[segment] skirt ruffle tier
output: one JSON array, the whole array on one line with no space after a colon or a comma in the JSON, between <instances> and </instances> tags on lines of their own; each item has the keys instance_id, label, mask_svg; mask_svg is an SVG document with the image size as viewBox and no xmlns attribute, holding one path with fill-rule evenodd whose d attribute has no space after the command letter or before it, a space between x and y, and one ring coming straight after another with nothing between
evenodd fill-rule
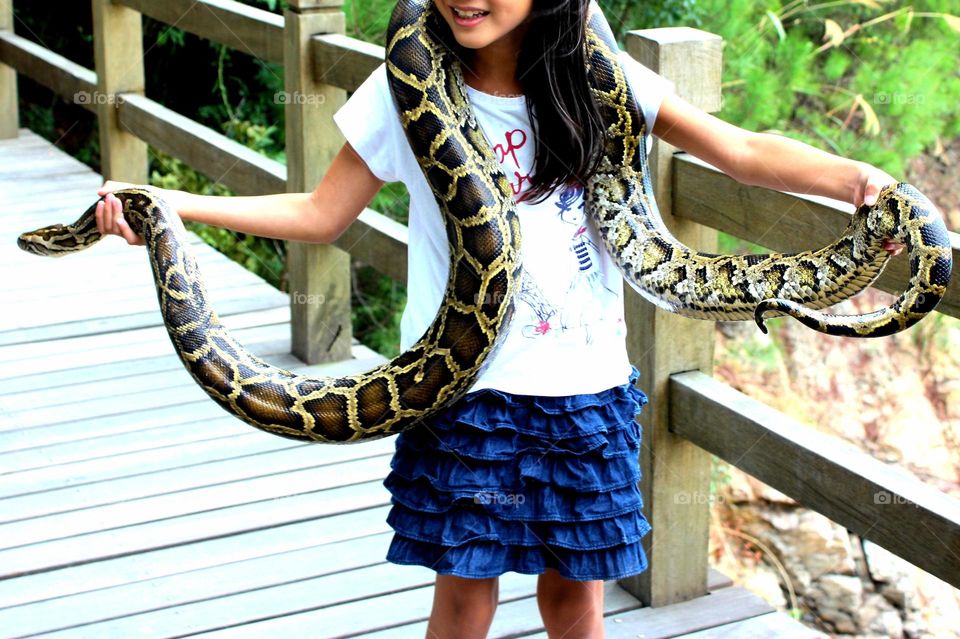
<instances>
[{"instance_id":1,"label":"skirt ruffle tier","mask_svg":"<svg viewBox=\"0 0 960 639\"><path fill-rule=\"evenodd\" d=\"M598 393L560 397L521 396L488 389L469 394L446 411L397 437L391 471L383 483L392 494L392 507L387 519L395 533L386 558L393 563L425 566L439 573L487 579L510 571L537 575L552 567L569 580L611 580L643 572L648 563L640 542L651 527L642 513L642 499L638 488L641 429L635 418L648 399L634 384L640 374L634 368L627 383Z\"/></svg>"}]
</instances>

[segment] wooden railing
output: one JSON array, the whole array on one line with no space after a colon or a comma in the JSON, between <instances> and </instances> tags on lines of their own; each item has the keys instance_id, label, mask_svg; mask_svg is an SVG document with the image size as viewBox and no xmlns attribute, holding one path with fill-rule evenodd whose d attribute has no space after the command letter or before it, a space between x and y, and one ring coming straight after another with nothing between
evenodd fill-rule
<instances>
[{"instance_id":1,"label":"wooden railing","mask_svg":"<svg viewBox=\"0 0 960 639\"><path fill-rule=\"evenodd\" d=\"M0 0L0 136L11 137L17 133L16 72L27 76L98 114L106 178L145 182L148 144L177 158L244 195L309 190L319 180L342 139L330 118L339 105L383 60L384 49L345 36L341 0L291 0L284 18L228 0L94 0L96 71L88 70L13 33L12 0ZM646 513L654 528L646 540L650 569L621 583L651 605L662 605L706 594L710 453L717 456L955 586L960 587L960 503L902 471L879 462L838 439L825 436L711 378L714 326L711 322L688 320L652 307L627 287L628 350L651 402L644 414L643 489ZM287 166L276 163L143 96L141 13L267 61L284 63L286 93L315 98L287 101ZM828 244L844 230L851 213L829 201L745 186L716 170L657 141L650 159L657 196L665 221L682 241L704 251L715 245L717 229L781 252ZM316 308L293 308L294 353L309 363L349 357L349 256L357 258L399 281L406 281L407 228L370 209L332 246L298 245L288 252L293 291L321 295L328 303ZM721 39L690 28L631 31L626 38L628 53L674 82L678 94L706 111L719 111ZM876 286L891 292L904 289L908 275L905 264L895 260ZM958 317L960 301L955 277L939 311ZM955 260L960 240L952 233Z\"/></svg>"}]
</instances>

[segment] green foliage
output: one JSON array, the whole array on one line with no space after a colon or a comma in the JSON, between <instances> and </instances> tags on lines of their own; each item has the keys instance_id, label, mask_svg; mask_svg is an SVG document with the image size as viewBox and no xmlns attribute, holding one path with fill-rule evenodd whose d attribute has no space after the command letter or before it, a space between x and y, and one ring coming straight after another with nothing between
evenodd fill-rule
<instances>
[{"instance_id":1,"label":"green foliage","mask_svg":"<svg viewBox=\"0 0 960 639\"><path fill-rule=\"evenodd\" d=\"M960 97L960 75L955 64L960 51L960 36L942 15L955 3L934 1L912 6L903 2L861 2L847 1L816 3L803 0L782 3L771 0L702 0L698 4L704 15L704 28L724 36L726 44L723 118L750 130L775 130L842 155L869 162L896 176L903 174L907 161L934 143L937 138L955 135L960 128L960 115L953 106Z\"/></svg>"}]
</instances>

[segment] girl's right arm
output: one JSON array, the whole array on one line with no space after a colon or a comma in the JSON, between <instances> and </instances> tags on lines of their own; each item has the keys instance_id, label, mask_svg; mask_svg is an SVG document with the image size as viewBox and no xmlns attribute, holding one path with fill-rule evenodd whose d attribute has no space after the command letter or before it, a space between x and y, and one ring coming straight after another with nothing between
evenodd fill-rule
<instances>
[{"instance_id":1,"label":"girl's right arm","mask_svg":"<svg viewBox=\"0 0 960 639\"><path fill-rule=\"evenodd\" d=\"M312 193L297 193L242 197L201 196L179 191L155 189L183 219L221 227L237 232L271 238L313 243L330 243L337 239L365 208L384 183L372 173L349 143L345 143ZM129 244L142 245L144 240L132 231L123 218L120 201L109 194L96 209L97 226L101 233L121 235ZM107 181L99 191L100 195L132 185Z\"/></svg>"}]
</instances>

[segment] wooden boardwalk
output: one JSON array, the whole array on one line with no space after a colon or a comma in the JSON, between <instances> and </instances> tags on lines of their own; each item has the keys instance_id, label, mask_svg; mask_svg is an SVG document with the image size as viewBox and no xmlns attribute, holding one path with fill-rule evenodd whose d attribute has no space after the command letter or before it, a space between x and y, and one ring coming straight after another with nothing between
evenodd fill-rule
<instances>
[{"instance_id":1,"label":"wooden boardwalk","mask_svg":"<svg viewBox=\"0 0 960 639\"><path fill-rule=\"evenodd\" d=\"M19 252L14 240L21 231L56 222L71 221L94 200L101 177L25 129L19 139L0 141L0 264L3 268L0 343L0 637L132 638L137 637L422 637L430 607L434 572L424 568L394 566L383 561L391 532L385 521L390 496L382 485L393 448L392 438L355 446L306 445L261 433L227 415L197 388L175 356L161 322L146 255L117 238L109 238L92 250L56 261ZM737 637L815 637L820 635L777 613L761 600L714 573L710 595L673 606L646 608L612 581L607 584L607 637ZM241 342L276 365L320 375L367 369L383 358L356 343L353 361L308 367L291 355L288 298L194 238L194 245L216 309ZM545 637L534 598L536 577L508 573L501 578L501 601L490 637Z\"/></svg>"}]
</instances>

